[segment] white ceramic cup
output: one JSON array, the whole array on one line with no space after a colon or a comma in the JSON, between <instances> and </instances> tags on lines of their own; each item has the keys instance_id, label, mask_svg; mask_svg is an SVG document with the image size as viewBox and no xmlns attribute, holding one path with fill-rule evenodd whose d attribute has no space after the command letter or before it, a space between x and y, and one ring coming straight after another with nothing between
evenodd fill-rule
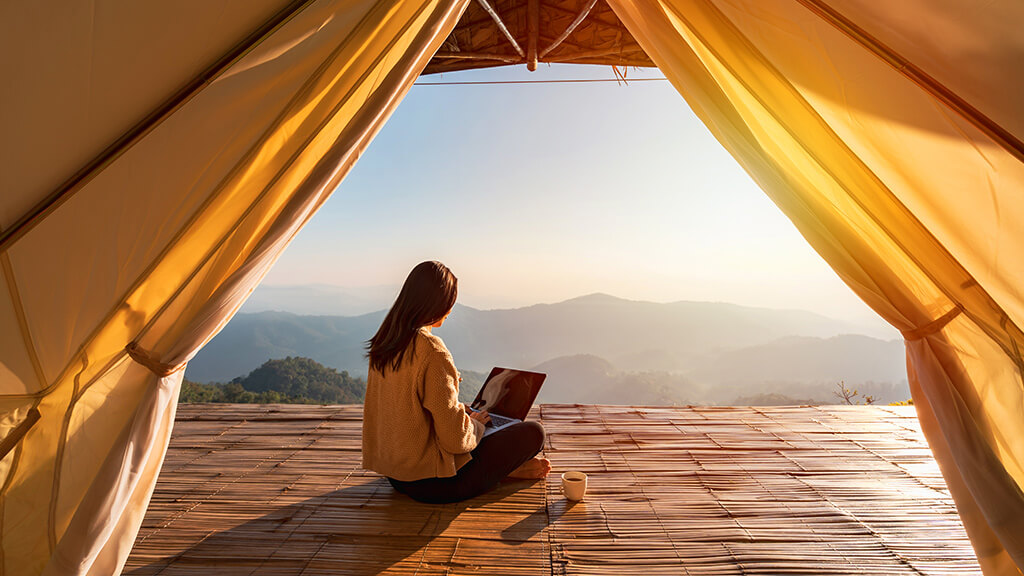
<instances>
[{"instance_id":1,"label":"white ceramic cup","mask_svg":"<svg viewBox=\"0 0 1024 576\"><path fill-rule=\"evenodd\" d=\"M587 474L576 471L570 471L562 474L562 492L568 500L577 501L583 500L586 492L587 484Z\"/></svg>"}]
</instances>

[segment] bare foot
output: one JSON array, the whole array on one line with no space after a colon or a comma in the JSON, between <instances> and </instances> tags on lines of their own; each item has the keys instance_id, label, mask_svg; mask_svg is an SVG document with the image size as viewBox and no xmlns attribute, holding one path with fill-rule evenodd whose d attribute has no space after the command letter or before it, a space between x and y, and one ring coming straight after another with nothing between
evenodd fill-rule
<instances>
[{"instance_id":1,"label":"bare foot","mask_svg":"<svg viewBox=\"0 0 1024 576\"><path fill-rule=\"evenodd\" d=\"M510 478L537 479L546 477L551 469L551 463L547 458L535 457L530 460L522 464L508 475Z\"/></svg>"}]
</instances>

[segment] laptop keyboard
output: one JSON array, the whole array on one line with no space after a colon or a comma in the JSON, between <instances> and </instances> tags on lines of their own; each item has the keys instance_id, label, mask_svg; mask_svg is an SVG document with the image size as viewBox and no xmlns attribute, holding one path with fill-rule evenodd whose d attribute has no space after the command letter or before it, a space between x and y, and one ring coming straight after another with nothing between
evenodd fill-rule
<instances>
[{"instance_id":1,"label":"laptop keyboard","mask_svg":"<svg viewBox=\"0 0 1024 576\"><path fill-rule=\"evenodd\" d=\"M516 421L516 419L503 416L495 414L490 414L491 420L485 426L489 428L494 427L499 427L507 423Z\"/></svg>"}]
</instances>

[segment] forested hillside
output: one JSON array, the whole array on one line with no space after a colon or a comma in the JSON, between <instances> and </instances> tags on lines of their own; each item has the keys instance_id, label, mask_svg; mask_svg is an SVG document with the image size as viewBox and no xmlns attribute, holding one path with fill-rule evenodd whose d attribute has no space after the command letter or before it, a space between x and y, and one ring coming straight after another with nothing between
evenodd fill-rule
<instances>
[{"instance_id":1,"label":"forested hillside","mask_svg":"<svg viewBox=\"0 0 1024 576\"><path fill-rule=\"evenodd\" d=\"M287 357L283 359L270 360L244 377L238 377L227 383L204 384L187 381L183 383L179 399L183 402L273 403L341 404L362 402L365 396L366 384L364 379L350 376L347 371L339 372L335 369L326 367L309 358Z\"/></svg>"}]
</instances>

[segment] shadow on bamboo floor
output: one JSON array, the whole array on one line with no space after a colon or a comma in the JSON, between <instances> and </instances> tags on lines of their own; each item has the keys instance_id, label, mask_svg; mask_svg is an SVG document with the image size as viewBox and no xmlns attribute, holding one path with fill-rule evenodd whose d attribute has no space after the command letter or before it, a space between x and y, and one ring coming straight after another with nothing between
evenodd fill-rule
<instances>
[{"instance_id":1,"label":"shadow on bamboo floor","mask_svg":"<svg viewBox=\"0 0 1024 576\"><path fill-rule=\"evenodd\" d=\"M455 551L445 535L454 519L472 517L474 511L494 508L525 488L530 488L541 481L504 481L488 493L464 502L448 504L423 504L394 491L385 478L378 477L368 482L344 488L272 510L262 516L221 531L211 531L193 545L175 554L125 572L131 576L210 573L212 568L218 574L253 574L269 575L330 572L341 569L350 573L378 574L403 564L415 570L450 561ZM547 525L547 513L542 507L512 524L504 527L498 534L505 544L514 547L532 540ZM213 526L217 519L206 518Z\"/></svg>"}]
</instances>

